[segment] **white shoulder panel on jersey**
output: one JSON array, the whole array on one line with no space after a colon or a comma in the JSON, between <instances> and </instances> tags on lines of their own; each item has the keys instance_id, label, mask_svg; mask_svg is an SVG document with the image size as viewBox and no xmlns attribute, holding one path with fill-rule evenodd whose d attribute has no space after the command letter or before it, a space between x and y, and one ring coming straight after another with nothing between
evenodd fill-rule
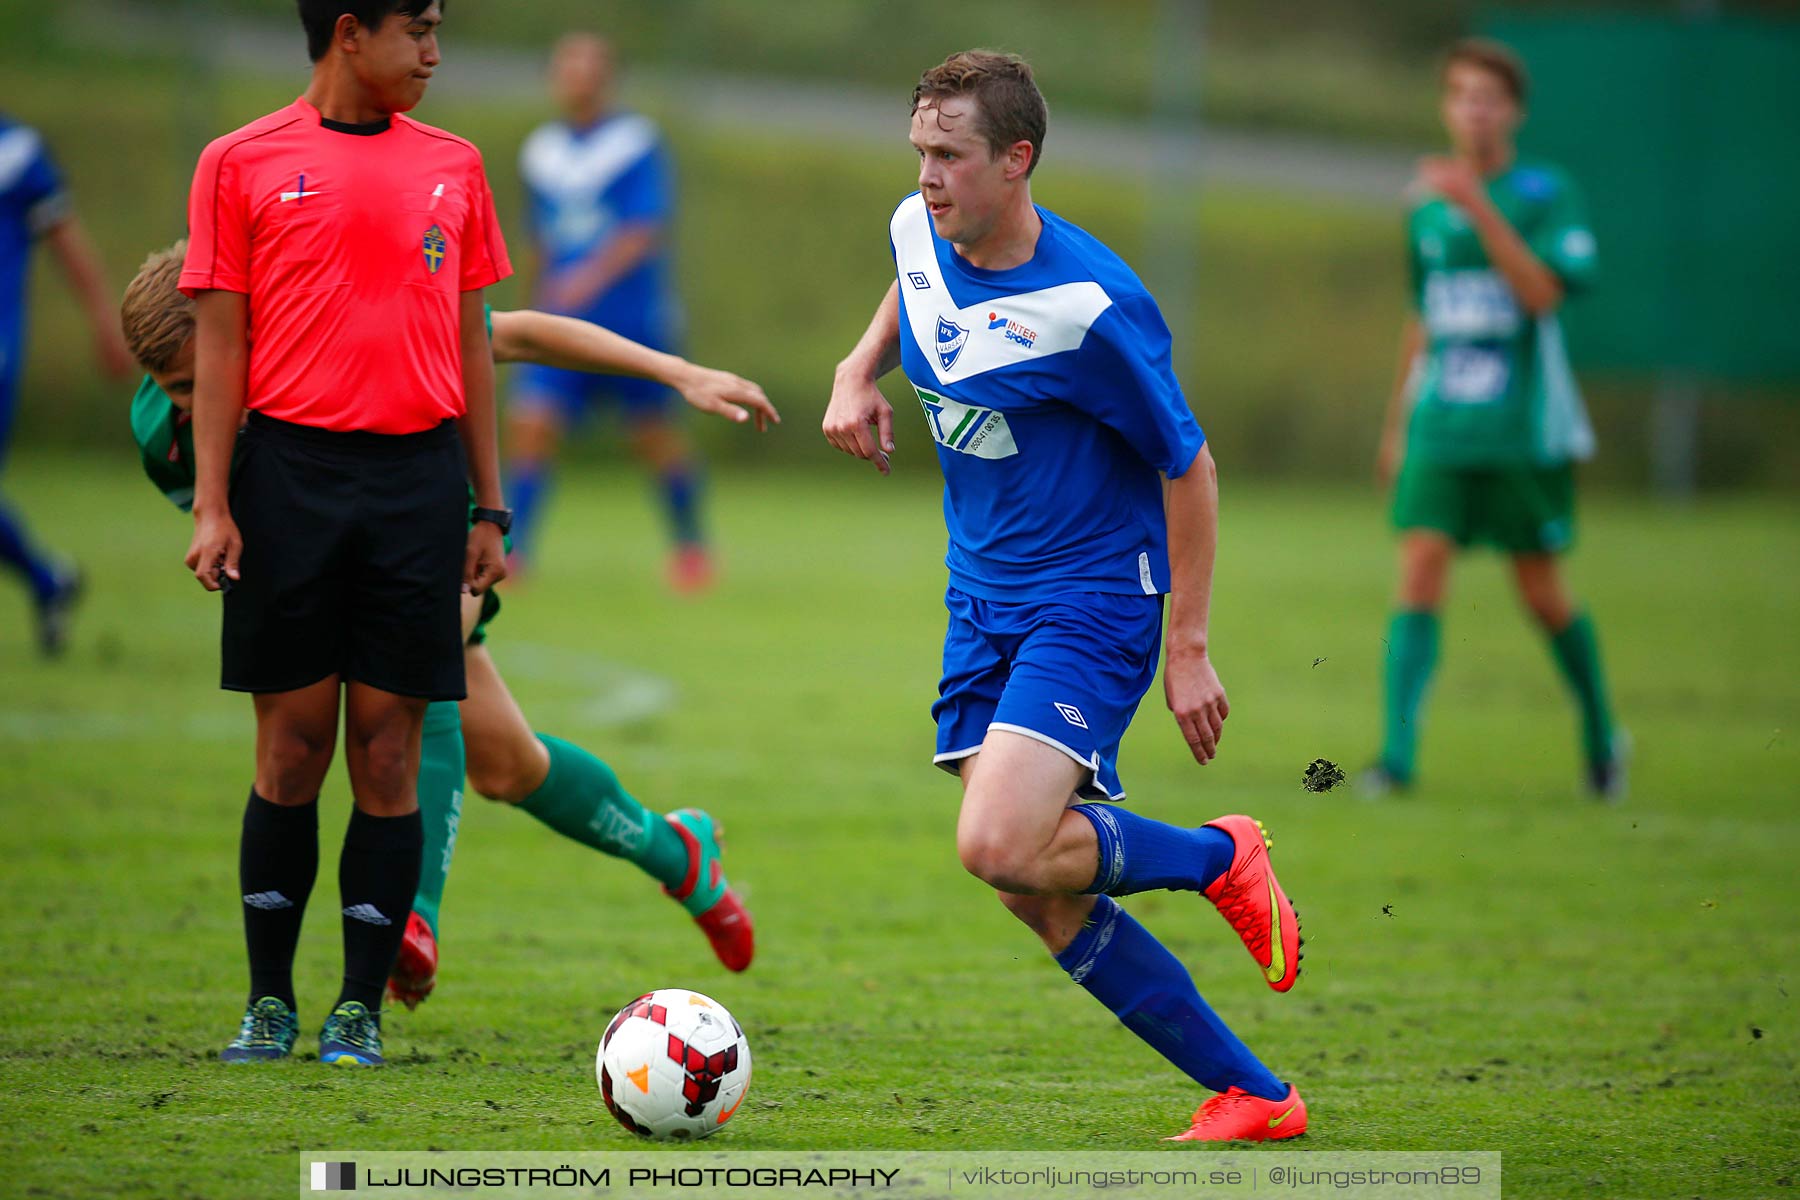
<instances>
[{"instance_id":1,"label":"white shoulder panel on jersey","mask_svg":"<svg viewBox=\"0 0 1800 1200\"><path fill-rule=\"evenodd\" d=\"M949 384L1020 362L1079 348L1093 324L1114 302L1095 280L1072 282L1010 296L996 297L962 308L954 307L937 260L929 215L921 197L915 194L900 205L890 225L907 320L912 334L940 383Z\"/></svg>"},{"instance_id":2,"label":"white shoulder panel on jersey","mask_svg":"<svg viewBox=\"0 0 1800 1200\"><path fill-rule=\"evenodd\" d=\"M521 168L529 185L541 191L599 193L655 148L659 136L653 123L647 118L633 113L613 119L593 137L577 141L561 123L542 126L528 137L521 151Z\"/></svg>"},{"instance_id":3,"label":"white shoulder panel on jersey","mask_svg":"<svg viewBox=\"0 0 1800 1200\"><path fill-rule=\"evenodd\" d=\"M37 133L29 127L18 126L0 135L0 193L11 189L30 166L38 154L40 143Z\"/></svg>"}]
</instances>

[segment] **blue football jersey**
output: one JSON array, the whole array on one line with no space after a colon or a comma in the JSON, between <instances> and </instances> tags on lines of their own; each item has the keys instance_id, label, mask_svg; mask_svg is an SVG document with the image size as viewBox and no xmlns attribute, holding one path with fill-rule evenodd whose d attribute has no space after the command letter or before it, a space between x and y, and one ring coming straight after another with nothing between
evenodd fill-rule
<instances>
[{"instance_id":1,"label":"blue football jersey","mask_svg":"<svg viewBox=\"0 0 1800 1200\"><path fill-rule=\"evenodd\" d=\"M971 266L937 235L916 192L897 208L890 227L901 305L901 366L916 393L942 465L951 585L989 601L1027 602L1073 592L1163 594L1170 588L1161 475L1180 477L1194 460L1205 439L1171 370L1171 336L1152 297L1130 269L1097 239L1041 207L1043 229L1030 262L1000 272Z\"/></svg>"},{"instance_id":2,"label":"blue football jersey","mask_svg":"<svg viewBox=\"0 0 1800 1200\"><path fill-rule=\"evenodd\" d=\"M647 222L667 226L673 211L671 167L656 126L642 115L622 111L581 129L560 121L541 126L528 137L521 150L521 174L528 194L531 230L550 274L601 252L628 225ZM659 248L577 315L634 337L665 335L677 319L670 293L666 250Z\"/></svg>"},{"instance_id":3,"label":"blue football jersey","mask_svg":"<svg viewBox=\"0 0 1800 1200\"><path fill-rule=\"evenodd\" d=\"M37 132L0 114L0 382L17 370L22 353L26 288L31 248L36 238L68 214L68 200L58 172Z\"/></svg>"}]
</instances>

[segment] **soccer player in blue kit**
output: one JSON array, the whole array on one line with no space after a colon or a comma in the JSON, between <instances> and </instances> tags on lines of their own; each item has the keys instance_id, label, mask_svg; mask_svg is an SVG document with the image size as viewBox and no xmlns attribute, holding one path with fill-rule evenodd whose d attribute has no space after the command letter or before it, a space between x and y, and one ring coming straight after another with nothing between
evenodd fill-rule
<instances>
[{"instance_id":1,"label":"soccer player in blue kit","mask_svg":"<svg viewBox=\"0 0 1800 1200\"><path fill-rule=\"evenodd\" d=\"M0 457L3 461L14 413L26 347L26 308L29 261L34 243L41 238L52 252L92 325L99 363L110 376L122 377L132 365L96 252L73 208L61 176L37 131L0 113ZM81 592L81 576L74 566L44 551L28 534L21 518L0 498L0 563L23 579L32 593L40 649L47 655L58 655L65 647L70 612Z\"/></svg>"},{"instance_id":2,"label":"soccer player in blue kit","mask_svg":"<svg viewBox=\"0 0 1800 1200\"><path fill-rule=\"evenodd\" d=\"M1198 764L1214 758L1229 704L1208 654L1208 615L1216 537L1215 465L1170 366L1171 337L1154 301L1128 267L1094 237L1031 201L1030 176L1040 157L1048 115L1028 64L1015 56L971 50L925 73L914 92L910 139L920 159L919 191L901 202L889 225L898 278L837 376L823 426L828 442L887 471L895 447L892 412L875 381L898 365L917 394L945 476L949 619L938 703L935 762L964 783L956 843L962 863L1041 939L1072 979L1211 1095L1173 1141L1269 1140L1300 1135L1308 1117L1297 1090L1263 1065L1202 999L1185 967L1113 898L1161 888L1201 892L1235 928L1273 990L1287 992L1299 974L1299 922L1272 871L1260 822L1234 814L1190 830L1126 811L1116 761L1120 739L1157 672L1165 595L1169 597L1165 698Z\"/></svg>"},{"instance_id":3,"label":"soccer player in blue kit","mask_svg":"<svg viewBox=\"0 0 1800 1200\"><path fill-rule=\"evenodd\" d=\"M614 55L605 39L577 32L559 39L550 59L549 84L561 117L534 130L521 149L520 168L528 199L536 308L593 322L659 351L676 352L682 318L674 290L668 248L675 200L672 162L655 125L643 115L613 105ZM654 473L674 543L669 565L670 583L680 592L702 591L712 580L713 568L701 522L700 461L681 426L671 390L652 380L526 365L517 374L508 413L509 491L514 503L513 563L520 566L530 557L559 439L599 400L609 400L623 418L632 453Z\"/></svg>"}]
</instances>

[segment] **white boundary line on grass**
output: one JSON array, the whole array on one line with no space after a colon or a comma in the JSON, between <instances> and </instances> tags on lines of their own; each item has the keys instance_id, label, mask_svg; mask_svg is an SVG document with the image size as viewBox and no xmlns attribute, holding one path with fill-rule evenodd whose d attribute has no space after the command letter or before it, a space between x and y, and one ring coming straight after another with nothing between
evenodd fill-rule
<instances>
[{"instance_id":1,"label":"white boundary line on grass","mask_svg":"<svg viewBox=\"0 0 1800 1200\"><path fill-rule=\"evenodd\" d=\"M504 677L580 690L581 696L567 700L548 698L534 706L573 714L574 722L588 727L611 728L649 719L673 710L679 694L673 681L664 676L609 661L589 653L533 643L498 642L493 648ZM173 737L191 741L227 741L247 737L253 728L248 706L227 711L215 707L219 699L208 696L205 709L170 718L162 711L115 712L0 709L0 742L74 744L139 741Z\"/></svg>"}]
</instances>

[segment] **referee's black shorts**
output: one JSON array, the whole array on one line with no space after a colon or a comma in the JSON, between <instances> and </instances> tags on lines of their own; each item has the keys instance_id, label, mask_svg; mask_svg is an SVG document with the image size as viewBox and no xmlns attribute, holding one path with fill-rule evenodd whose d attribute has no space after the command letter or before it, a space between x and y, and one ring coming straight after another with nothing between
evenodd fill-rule
<instances>
[{"instance_id":1,"label":"referee's black shorts","mask_svg":"<svg viewBox=\"0 0 1800 1200\"><path fill-rule=\"evenodd\" d=\"M460 610L469 511L465 457L453 421L419 433L402 435L331 431L251 414L238 442L230 489L230 509L243 539L239 579L223 599L222 688L255 693L277 693L305 687L333 675L399 695L454 701L466 696Z\"/></svg>"}]
</instances>

